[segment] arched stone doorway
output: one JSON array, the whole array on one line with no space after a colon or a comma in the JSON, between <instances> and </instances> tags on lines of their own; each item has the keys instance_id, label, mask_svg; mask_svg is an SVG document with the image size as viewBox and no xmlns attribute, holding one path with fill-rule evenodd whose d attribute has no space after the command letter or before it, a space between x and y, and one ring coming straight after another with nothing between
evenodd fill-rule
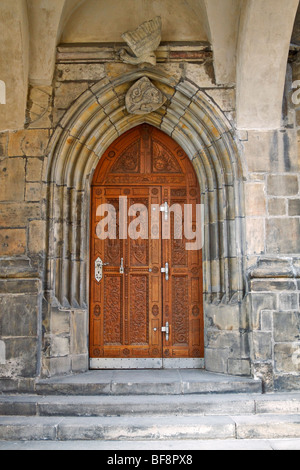
<instances>
[{"instance_id":1,"label":"arched stone doorway","mask_svg":"<svg viewBox=\"0 0 300 470\"><path fill-rule=\"evenodd\" d=\"M48 168L48 227L47 252L44 289L45 301L43 320L45 327L44 342L55 341L58 335L52 327L51 317L62 312L69 316L71 344L75 346L67 357L52 357L45 345L42 369L43 376L88 369L89 254L89 213L92 178L97 165L107 149L117 138L136 126L145 123L160 129L174 140L184 150L194 167L201 189L201 201L205 208L203 260L203 278L205 337L205 365L208 370L243 375L250 373L248 330L248 311L244 301L245 290L243 236L244 213L243 174L234 132L230 124L213 101L191 82L185 81L175 84L172 78L153 68L129 72L112 80L104 79L92 87L79 98L62 119L51 141ZM147 76L169 99L162 108L146 116L128 115L125 106L125 96L132 84L143 76Z\"/></svg>"},{"instance_id":2,"label":"arched stone doorway","mask_svg":"<svg viewBox=\"0 0 300 470\"><path fill-rule=\"evenodd\" d=\"M90 260L90 367L94 369L129 368L204 368L203 285L202 270L202 223L199 184L193 167L188 157L178 144L161 131L147 124L143 124L125 133L110 146L101 159L94 174L92 188Z\"/></svg>"}]
</instances>

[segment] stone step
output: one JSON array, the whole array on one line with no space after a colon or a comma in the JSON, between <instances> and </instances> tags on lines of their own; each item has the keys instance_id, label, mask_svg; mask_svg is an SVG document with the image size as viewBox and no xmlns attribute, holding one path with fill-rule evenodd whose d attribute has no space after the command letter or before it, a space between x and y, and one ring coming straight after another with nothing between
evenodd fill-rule
<instances>
[{"instance_id":1,"label":"stone step","mask_svg":"<svg viewBox=\"0 0 300 470\"><path fill-rule=\"evenodd\" d=\"M226 375L210 373L203 370L158 370L154 371L136 370L132 371L126 370L110 371L112 370L92 371L82 374L44 380L39 380L36 385L36 393L42 395L149 395L180 395L222 393L262 393L262 385L261 381L243 377L234 377Z\"/></svg>"},{"instance_id":2,"label":"stone step","mask_svg":"<svg viewBox=\"0 0 300 470\"><path fill-rule=\"evenodd\" d=\"M163 414L168 415L244 415L267 414L300 414L300 394L287 394L272 395L248 394L184 395L177 395L167 396L163 395L105 396L68 396L53 395L49 396L27 395L0 396L0 416L35 416L94 417L140 415L147 416Z\"/></svg>"},{"instance_id":3,"label":"stone step","mask_svg":"<svg viewBox=\"0 0 300 470\"><path fill-rule=\"evenodd\" d=\"M292 439L300 438L300 415L267 415L245 416L160 416L152 417L89 417L65 417L0 417L0 441L39 441L43 440L60 441L78 440L82 441L101 440L105 441L162 440L168 440L205 439L209 440L224 439Z\"/></svg>"}]
</instances>

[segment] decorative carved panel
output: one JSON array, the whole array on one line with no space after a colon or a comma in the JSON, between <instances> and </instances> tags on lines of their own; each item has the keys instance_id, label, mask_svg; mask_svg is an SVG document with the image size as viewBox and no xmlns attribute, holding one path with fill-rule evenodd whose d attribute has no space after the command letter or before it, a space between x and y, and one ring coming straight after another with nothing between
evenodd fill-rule
<instances>
[{"instance_id":1,"label":"decorative carved panel","mask_svg":"<svg viewBox=\"0 0 300 470\"><path fill-rule=\"evenodd\" d=\"M157 206L178 204L183 208L184 204L200 203L200 192L190 160L179 146L171 139L158 130L147 125L142 125L123 135L109 148L100 161L95 173L92 191L91 250L91 267L99 256L107 265L103 266L103 277L101 282L95 282L91 268L90 329L90 357L105 358L176 358L203 357L204 351L203 331L202 278L202 264L201 251L189 252L185 250L186 238L178 239L179 233L175 233L175 224L180 233L180 223L184 228L184 219L177 220L178 214L171 212L171 238L163 240L162 213L159 221L153 228L149 222L148 238L142 235L136 239L119 239L119 197L127 196L128 208L135 204L142 204L150 209L152 203ZM117 240L99 240L96 235L96 228L100 218L96 216L96 208L103 203L110 203L116 208L117 222ZM160 271L167 261L169 265L169 281ZM169 340L161 330L167 321L170 327ZM135 215L127 217L127 227L141 214L137 210ZM120 273L121 257L124 263L124 273Z\"/></svg>"},{"instance_id":2,"label":"decorative carved panel","mask_svg":"<svg viewBox=\"0 0 300 470\"><path fill-rule=\"evenodd\" d=\"M177 161L167 148L167 147L160 142L156 141L153 141L152 152L152 169L153 173L181 173L181 168Z\"/></svg>"},{"instance_id":3,"label":"decorative carved panel","mask_svg":"<svg viewBox=\"0 0 300 470\"><path fill-rule=\"evenodd\" d=\"M112 168L111 173L140 173L140 140L130 145L121 155L116 162Z\"/></svg>"},{"instance_id":4,"label":"decorative carved panel","mask_svg":"<svg viewBox=\"0 0 300 470\"><path fill-rule=\"evenodd\" d=\"M122 342L121 320L122 298L122 291L121 278L116 276L109 276L105 276L104 293L104 345L110 345L121 344Z\"/></svg>"},{"instance_id":5,"label":"decorative carved panel","mask_svg":"<svg viewBox=\"0 0 300 470\"><path fill-rule=\"evenodd\" d=\"M130 276L130 345L147 345L149 338L149 308L148 310L149 295L148 280L147 276L137 275Z\"/></svg>"},{"instance_id":6,"label":"decorative carved panel","mask_svg":"<svg viewBox=\"0 0 300 470\"><path fill-rule=\"evenodd\" d=\"M188 278L184 276L180 277L175 276L173 279L172 294L173 292L173 317L172 319L174 331L173 345L189 345L189 329L188 327L189 317L188 313L189 309L188 282Z\"/></svg>"}]
</instances>

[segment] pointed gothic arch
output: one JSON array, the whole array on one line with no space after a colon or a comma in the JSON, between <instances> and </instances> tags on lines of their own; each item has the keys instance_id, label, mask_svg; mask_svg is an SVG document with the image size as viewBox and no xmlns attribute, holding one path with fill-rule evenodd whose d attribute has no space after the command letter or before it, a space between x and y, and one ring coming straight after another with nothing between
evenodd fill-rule
<instances>
[{"instance_id":1,"label":"pointed gothic arch","mask_svg":"<svg viewBox=\"0 0 300 470\"><path fill-rule=\"evenodd\" d=\"M114 81L103 79L83 94L63 117L50 143L50 153L47 179L50 195L48 203L48 214L49 228L46 289L62 307L84 308L87 304L86 281L87 277L88 227L89 188L93 172L104 152L112 142L124 132L142 123L147 123L159 128L178 142L191 159L198 176L206 211L205 217L204 284L205 297L208 302L218 301L231 302L242 298L245 290L243 274L243 224L242 169L232 128L213 101L191 82L185 80L175 87L171 77L148 68L117 77ZM132 83L145 75L168 96L167 104L156 112L143 116L128 115L125 106L125 96Z\"/></svg>"},{"instance_id":2,"label":"pointed gothic arch","mask_svg":"<svg viewBox=\"0 0 300 470\"><path fill-rule=\"evenodd\" d=\"M203 92L191 82L186 80L176 84L171 77L153 68L134 71L111 80L105 78L82 94L61 120L50 142L47 179L48 192L47 203L47 248L44 291L48 304L48 314L53 308L82 313L88 323L89 273L89 220L91 184L94 172L103 154L114 141L125 132L141 124L146 123L158 128L174 139L191 159L200 183L202 202L205 206L205 236L203 254L203 267L204 307L208 316L215 315L217 306L231 309L239 325L239 358L246 361L249 356L248 342L244 333L247 327L247 310L243 306L246 284L244 273L244 221L243 172L234 131L215 103ZM132 84L143 76L147 76L168 98L166 104L155 112L144 116L128 115L125 106L125 96ZM214 358L214 347L208 342L206 368L220 372ZM46 335L54 336L50 325ZM57 359L53 358L55 365L57 371ZM44 319L46 326L51 321ZM240 360L242 376L244 371ZM86 368L88 354L86 349Z\"/></svg>"}]
</instances>

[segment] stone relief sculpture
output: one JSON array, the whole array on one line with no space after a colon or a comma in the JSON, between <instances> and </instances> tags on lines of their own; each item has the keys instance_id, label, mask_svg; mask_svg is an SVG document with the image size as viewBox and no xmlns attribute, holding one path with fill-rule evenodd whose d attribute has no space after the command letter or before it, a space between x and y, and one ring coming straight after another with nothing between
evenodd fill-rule
<instances>
[{"instance_id":1,"label":"stone relief sculpture","mask_svg":"<svg viewBox=\"0 0 300 470\"><path fill-rule=\"evenodd\" d=\"M162 20L159 16L142 24L134 31L130 31L123 34L122 37L126 42L134 54L134 56L130 55L125 49L122 49L119 54L122 61L130 64L137 65L145 63L146 64L156 65L156 57L155 52L160 44L161 40Z\"/></svg>"},{"instance_id":2,"label":"stone relief sculpture","mask_svg":"<svg viewBox=\"0 0 300 470\"><path fill-rule=\"evenodd\" d=\"M152 83L147 77L144 77L139 80L131 87L127 93L125 101L127 111L131 114L141 115L148 114L158 109L165 103L167 99L161 91L156 87Z\"/></svg>"}]
</instances>

